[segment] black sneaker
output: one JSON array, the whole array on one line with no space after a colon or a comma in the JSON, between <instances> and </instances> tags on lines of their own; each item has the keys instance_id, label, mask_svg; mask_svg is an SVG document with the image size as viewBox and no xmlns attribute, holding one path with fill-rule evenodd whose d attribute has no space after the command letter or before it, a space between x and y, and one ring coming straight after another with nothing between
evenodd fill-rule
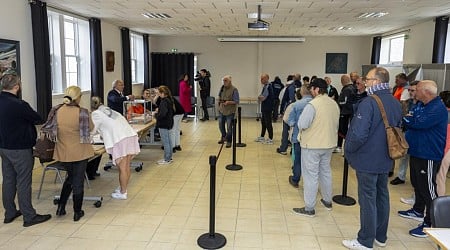
<instances>
[{"instance_id":1,"label":"black sneaker","mask_svg":"<svg viewBox=\"0 0 450 250\"><path fill-rule=\"evenodd\" d=\"M227 141L226 144L226 148L230 148L232 145L230 144L232 143Z\"/></svg>"},{"instance_id":2,"label":"black sneaker","mask_svg":"<svg viewBox=\"0 0 450 250\"><path fill-rule=\"evenodd\" d=\"M298 188L299 186L298 182L293 181L293 176L289 176L288 181L289 179L290 186L291 184L294 188Z\"/></svg>"},{"instance_id":3,"label":"black sneaker","mask_svg":"<svg viewBox=\"0 0 450 250\"><path fill-rule=\"evenodd\" d=\"M33 225L42 223L51 219L51 215L50 214L42 215L36 214L36 215L32 220L27 222L25 221L24 220L23 226L26 227L33 226Z\"/></svg>"},{"instance_id":4,"label":"black sneaker","mask_svg":"<svg viewBox=\"0 0 450 250\"><path fill-rule=\"evenodd\" d=\"M323 206L325 206L326 209L330 211L332 210L332 202L326 202L325 200L321 199L320 201Z\"/></svg>"},{"instance_id":5,"label":"black sneaker","mask_svg":"<svg viewBox=\"0 0 450 250\"><path fill-rule=\"evenodd\" d=\"M394 173L391 171L388 173L388 177L392 177Z\"/></svg>"},{"instance_id":6,"label":"black sneaker","mask_svg":"<svg viewBox=\"0 0 450 250\"><path fill-rule=\"evenodd\" d=\"M403 184L405 183L405 181L400 179L401 178L397 177L395 179L390 182L390 184L394 185Z\"/></svg>"},{"instance_id":7,"label":"black sneaker","mask_svg":"<svg viewBox=\"0 0 450 250\"><path fill-rule=\"evenodd\" d=\"M301 208L293 208L293 212L296 214L309 217L314 217L315 215L315 210L313 210L309 211L305 209L305 207Z\"/></svg>"},{"instance_id":8,"label":"black sneaker","mask_svg":"<svg viewBox=\"0 0 450 250\"><path fill-rule=\"evenodd\" d=\"M287 155L287 152L285 151L281 151L279 147L278 149L277 147L276 152L283 155Z\"/></svg>"}]
</instances>

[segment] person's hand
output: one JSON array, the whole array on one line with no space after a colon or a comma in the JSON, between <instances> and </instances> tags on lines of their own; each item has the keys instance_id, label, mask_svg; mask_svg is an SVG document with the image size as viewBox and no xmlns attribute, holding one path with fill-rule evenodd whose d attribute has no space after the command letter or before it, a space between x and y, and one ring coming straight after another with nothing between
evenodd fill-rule
<instances>
[{"instance_id":1,"label":"person's hand","mask_svg":"<svg viewBox=\"0 0 450 250\"><path fill-rule=\"evenodd\" d=\"M128 95L129 100L133 101L135 99L134 95Z\"/></svg>"}]
</instances>

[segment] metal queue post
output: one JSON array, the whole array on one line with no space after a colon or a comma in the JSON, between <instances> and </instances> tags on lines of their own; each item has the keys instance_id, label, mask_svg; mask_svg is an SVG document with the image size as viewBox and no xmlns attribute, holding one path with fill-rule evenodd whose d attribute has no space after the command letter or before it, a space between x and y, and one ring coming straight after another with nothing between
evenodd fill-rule
<instances>
[{"instance_id":1,"label":"metal queue post","mask_svg":"<svg viewBox=\"0 0 450 250\"><path fill-rule=\"evenodd\" d=\"M201 235L197 240L197 244L204 249L217 249L221 248L226 245L226 239L224 235L215 232L215 194L216 172L216 163L221 151L223 147L223 143L217 157L213 155L209 156L210 172L210 205L209 228L209 232Z\"/></svg>"},{"instance_id":2,"label":"metal queue post","mask_svg":"<svg viewBox=\"0 0 450 250\"><path fill-rule=\"evenodd\" d=\"M332 199L334 202L340 204L340 205L351 206L356 204L356 200L354 198L347 196L347 192L348 172L348 162L346 158L344 156L344 165L343 180L342 195L335 195Z\"/></svg>"},{"instance_id":3,"label":"metal queue post","mask_svg":"<svg viewBox=\"0 0 450 250\"><path fill-rule=\"evenodd\" d=\"M236 127L237 121L235 118L232 123L232 132L233 130L232 140L233 144L232 145L232 164L228 164L225 168L228 170L235 171L242 170L243 167L241 165L237 164L236 163Z\"/></svg>"},{"instance_id":4,"label":"metal queue post","mask_svg":"<svg viewBox=\"0 0 450 250\"><path fill-rule=\"evenodd\" d=\"M243 108L239 107L238 108L238 141L236 145L238 147L246 147L246 144L241 142L241 109Z\"/></svg>"}]
</instances>

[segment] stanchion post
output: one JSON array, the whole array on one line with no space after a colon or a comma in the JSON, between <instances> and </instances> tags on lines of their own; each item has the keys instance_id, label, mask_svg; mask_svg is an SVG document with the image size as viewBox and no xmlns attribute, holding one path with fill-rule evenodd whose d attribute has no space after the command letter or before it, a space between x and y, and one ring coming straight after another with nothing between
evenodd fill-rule
<instances>
[{"instance_id":1,"label":"stanchion post","mask_svg":"<svg viewBox=\"0 0 450 250\"><path fill-rule=\"evenodd\" d=\"M241 109L243 108L239 107L238 108L238 112L237 110L238 114L237 113L238 121L238 143L235 145L238 147L246 147L246 144L241 142Z\"/></svg>"},{"instance_id":2,"label":"stanchion post","mask_svg":"<svg viewBox=\"0 0 450 250\"><path fill-rule=\"evenodd\" d=\"M198 239L197 242L200 247L204 249L218 249L223 247L226 243L226 237L221 234L215 232L215 194L216 172L216 167L217 157L213 155L209 157L210 171L210 207L209 228L209 232L201 235Z\"/></svg>"},{"instance_id":3,"label":"stanchion post","mask_svg":"<svg viewBox=\"0 0 450 250\"><path fill-rule=\"evenodd\" d=\"M342 195L337 195L332 198L334 202L335 202L341 205L351 206L355 204L356 204L356 200L354 198L347 196L347 192L348 174L348 162L346 158L344 158L344 167L343 178Z\"/></svg>"},{"instance_id":4,"label":"stanchion post","mask_svg":"<svg viewBox=\"0 0 450 250\"><path fill-rule=\"evenodd\" d=\"M227 165L225 169L230 170L235 171L240 170L244 167L240 166L242 165L236 164L236 131L237 119L234 119L232 123L232 133L233 131L232 139L233 143L232 148L232 164Z\"/></svg>"}]
</instances>

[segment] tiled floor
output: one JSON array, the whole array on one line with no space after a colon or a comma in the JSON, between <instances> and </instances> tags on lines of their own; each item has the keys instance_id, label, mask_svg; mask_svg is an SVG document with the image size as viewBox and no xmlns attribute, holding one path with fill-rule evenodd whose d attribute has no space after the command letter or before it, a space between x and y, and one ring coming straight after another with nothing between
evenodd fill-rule
<instances>
[{"instance_id":1,"label":"tiled floor","mask_svg":"<svg viewBox=\"0 0 450 250\"><path fill-rule=\"evenodd\" d=\"M209 230L209 156L219 154L217 121L182 123L182 151L175 154L173 165L159 166L154 163L161 158L163 153L159 147L144 147L141 153L135 160L144 161L144 169L137 174L133 169L128 194L128 200L111 200L110 194L118 184L117 170L101 171L101 177L91 182L92 188L85 190L86 195L101 195L104 199L101 208L95 208L90 200L84 203L85 216L78 222L73 222L73 213L69 205L68 214L63 217L53 217L49 222L27 228L22 227L22 217L10 224L0 224L0 247L7 249L192 249L199 249L197 242L198 237ZM216 232L223 234L228 239L224 249L344 249L341 245L342 239L355 237L359 228L359 205L349 207L333 204L333 211L327 211L321 204L316 205L316 218L301 217L292 213L292 207L303 207L302 188L296 190L287 183L291 164L290 157L275 153L281 132L281 123L274 123L276 145L264 145L252 141L260 132L260 124L253 119L244 119L242 126L242 140L248 147L237 149L236 162L244 167L242 171L227 171L224 166L232 163L232 150L223 148L217 163L216 212ZM390 186L391 209L387 249L434 249L435 245L428 239L415 238L408 235L408 230L418 225L415 221L400 218L396 214L398 209L408 209L407 205L400 203L399 197L411 195L412 189L408 183L400 186ZM33 186L33 201L38 213L55 213L56 207L53 203L53 196L59 194L60 183L53 184L53 173L47 174L41 199L36 199L42 168L35 165ZM334 153L332 161L334 194L341 194L342 188L343 156ZM348 195L357 199L355 175L354 170L349 171Z\"/></svg>"}]
</instances>

